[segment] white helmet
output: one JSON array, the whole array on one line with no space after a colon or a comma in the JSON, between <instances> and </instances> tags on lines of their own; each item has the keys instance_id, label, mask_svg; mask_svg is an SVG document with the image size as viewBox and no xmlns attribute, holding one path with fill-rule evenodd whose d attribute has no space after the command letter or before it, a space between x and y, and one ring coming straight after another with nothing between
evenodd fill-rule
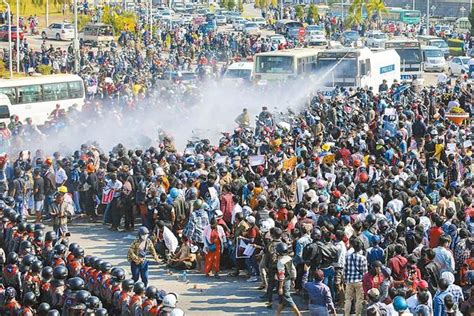
<instances>
[{"instance_id":1,"label":"white helmet","mask_svg":"<svg viewBox=\"0 0 474 316\"><path fill-rule=\"evenodd\" d=\"M184 311L178 308L175 308L171 311L170 316L183 316L185 315Z\"/></svg>"},{"instance_id":2,"label":"white helmet","mask_svg":"<svg viewBox=\"0 0 474 316\"><path fill-rule=\"evenodd\" d=\"M177 299L176 295L172 294L168 294L164 297L163 301L163 305L164 307L168 307L175 308L176 307Z\"/></svg>"}]
</instances>

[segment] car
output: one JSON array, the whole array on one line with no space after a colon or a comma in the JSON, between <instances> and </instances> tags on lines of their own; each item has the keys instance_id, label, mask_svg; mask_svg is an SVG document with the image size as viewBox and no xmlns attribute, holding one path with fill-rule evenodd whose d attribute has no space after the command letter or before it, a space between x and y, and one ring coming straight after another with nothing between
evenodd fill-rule
<instances>
[{"instance_id":1,"label":"car","mask_svg":"<svg viewBox=\"0 0 474 316\"><path fill-rule=\"evenodd\" d=\"M41 35L43 39L53 39L66 41L71 40L74 38L74 25L70 23L51 23L47 28L42 31Z\"/></svg>"},{"instance_id":2,"label":"car","mask_svg":"<svg viewBox=\"0 0 474 316\"><path fill-rule=\"evenodd\" d=\"M328 43L325 35L323 31L317 30L309 30L311 31L306 30L305 35L305 42L310 46L326 46Z\"/></svg>"},{"instance_id":3,"label":"car","mask_svg":"<svg viewBox=\"0 0 474 316\"><path fill-rule=\"evenodd\" d=\"M383 48L385 43L388 39L388 38L387 34L380 31L370 31L366 33L365 44L367 47L376 48Z\"/></svg>"},{"instance_id":4,"label":"car","mask_svg":"<svg viewBox=\"0 0 474 316\"><path fill-rule=\"evenodd\" d=\"M207 9L202 8L197 10L196 9L196 14L200 15L204 15L203 16L209 13L209 10Z\"/></svg>"},{"instance_id":5,"label":"car","mask_svg":"<svg viewBox=\"0 0 474 316\"><path fill-rule=\"evenodd\" d=\"M308 26L307 25L305 29L308 33L308 31L324 31L324 30L323 26L319 25L309 25Z\"/></svg>"},{"instance_id":6,"label":"car","mask_svg":"<svg viewBox=\"0 0 474 316\"><path fill-rule=\"evenodd\" d=\"M188 13L186 13L182 15L181 18L184 24L190 24L192 21L192 15Z\"/></svg>"},{"instance_id":7,"label":"car","mask_svg":"<svg viewBox=\"0 0 474 316\"><path fill-rule=\"evenodd\" d=\"M199 26L199 31L205 34L209 33L210 32L216 32L217 30L217 26L215 22L213 21L209 21L204 23Z\"/></svg>"},{"instance_id":8,"label":"car","mask_svg":"<svg viewBox=\"0 0 474 316\"><path fill-rule=\"evenodd\" d=\"M435 31L437 36L440 36L443 31L445 35L449 37L451 34L451 27L448 25L436 25L435 27Z\"/></svg>"},{"instance_id":9,"label":"car","mask_svg":"<svg viewBox=\"0 0 474 316\"><path fill-rule=\"evenodd\" d=\"M248 21L246 19L242 18L238 17L240 18L235 18L233 24L233 29L236 31L242 31L245 25Z\"/></svg>"},{"instance_id":10,"label":"car","mask_svg":"<svg viewBox=\"0 0 474 316\"><path fill-rule=\"evenodd\" d=\"M287 47L288 43L285 37L285 36L278 34L274 35L272 35L268 37L272 45L273 46L277 47L281 45L280 44L285 48Z\"/></svg>"},{"instance_id":11,"label":"car","mask_svg":"<svg viewBox=\"0 0 474 316\"><path fill-rule=\"evenodd\" d=\"M241 14L238 12L233 11L229 11L224 14L227 18L227 23L232 24L234 23L235 19L240 18L241 18Z\"/></svg>"},{"instance_id":12,"label":"car","mask_svg":"<svg viewBox=\"0 0 474 316\"><path fill-rule=\"evenodd\" d=\"M160 20L165 21L171 21L172 19L172 15L170 11L161 11L161 13L159 17Z\"/></svg>"},{"instance_id":13,"label":"car","mask_svg":"<svg viewBox=\"0 0 474 316\"><path fill-rule=\"evenodd\" d=\"M265 19L262 17L254 17L253 19L252 17L252 22L256 23L260 28L264 28L265 27L267 23Z\"/></svg>"},{"instance_id":14,"label":"car","mask_svg":"<svg viewBox=\"0 0 474 316\"><path fill-rule=\"evenodd\" d=\"M288 27L286 33L287 37L295 39L299 38L305 34L305 29L302 27L298 26L294 26L292 27Z\"/></svg>"},{"instance_id":15,"label":"car","mask_svg":"<svg viewBox=\"0 0 474 316\"><path fill-rule=\"evenodd\" d=\"M464 70L467 74L469 70L469 61L472 59L469 57L453 57L447 64L448 71L448 75L452 76L456 76L461 74L462 70Z\"/></svg>"},{"instance_id":16,"label":"car","mask_svg":"<svg viewBox=\"0 0 474 316\"><path fill-rule=\"evenodd\" d=\"M226 25L227 23L227 19L225 15L216 15L215 18L217 25Z\"/></svg>"},{"instance_id":17,"label":"car","mask_svg":"<svg viewBox=\"0 0 474 316\"><path fill-rule=\"evenodd\" d=\"M243 28L243 32L249 35L260 35L260 29L258 25L256 23L252 22L247 22Z\"/></svg>"},{"instance_id":18,"label":"car","mask_svg":"<svg viewBox=\"0 0 474 316\"><path fill-rule=\"evenodd\" d=\"M0 39L3 40L8 41L9 37L8 32L9 34L8 25L3 25L1 26L0 27ZM11 39L12 41L16 41L17 37L16 30L17 32L17 27L13 25L11 27ZM20 40L23 40L24 36L24 34L22 30L20 28L19 32L19 36Z\"/></svg>"},{"instance_id":19,"label":"car","mask_svg":"<svg viewBox=\"0 0 474 316\"><path fill-rule=\"evenodd\" d=\"M351 46L351 45L359 40L359 33L356 31L352 31L352 30L350 31L344 31L341 36L340 41L344 46Z\"/></svg>"},{"instance_id":20,"label":"car","mask_svg":"<svg viewBox=\"0 0 474 316\"><path fill-rule=\"evenodd\" d=\"M175 3L173 7L173 10L178 13L181 13L186 12L186 9L183 3Z\"/></svg>"}]
</instances>

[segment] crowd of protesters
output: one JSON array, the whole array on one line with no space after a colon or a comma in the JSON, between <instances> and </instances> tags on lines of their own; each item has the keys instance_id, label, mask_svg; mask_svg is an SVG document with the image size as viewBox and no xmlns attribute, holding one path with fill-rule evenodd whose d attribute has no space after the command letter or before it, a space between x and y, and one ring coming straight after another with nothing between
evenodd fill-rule
<instances>
[{"instance_id":1,"label":"crowd of protesters","mask_svg":"<svg viewBox=\"0 0 474 316\"><path fill-rule=\"evenodd\" d=\"M59 105L52 115L56 124L39 127L14 116L9 126L2 126L2 148L15 155L0 155L0 181L2 221L2 283L0 305L1 315L73 315L75 311L88 315L183 315L183 310L176 308L177 294L161 291L148 283L148 258L164 263L171 269L200 271L210 278L222 278L221 270L231 270L226 279L246 275L248 282L257 282L267 308L274 308L274 290L278 295L277 316L287 306L298 316L303 306L297 306L292 296L301 294L311 315L345 314L442 316L472 313L474 206L472 201L474 190L472 157L474 130L469 120L458 126L446 117L454 105L472 116L472 86L463 78L435 87L419 88L413 85L400 90L396 82L390 90L384 82L379 96L369 88L337 89L330 101L315 93L298 113L290 112L282 117L263 107L254 123L247 108L235 120L239 127L215 144L204 138L184 148L176 148L172 135L163 134L154 146L127 148L120 143L110 151L96 143L85 143L75 151L47 153L40 149L33 153L21 150L22 146L53 135L59 126L67 130L86 113L99 113L103 107L112 108L124 117L136 111L146 113L147 98L156 91L156 78L167 71L183 71L196 64L202 80L210 73L219 74L218 59L244 58L257 52L281 48L262 38L216 33L203 34L185 27L160 29L152 40L146 32L126 31L109 48L81 49L81 73L89 89L89 100L81 113L73 108L66 114ZM86 256L80 245L69 243L68 223L80 216L92 222L101 221L114 231L139 231L128 252L132 278L128 279L124 270L95 257ZM24 69L34 68L39 63L53 65L54 72L69 72L73 67L72 53L43 46L40 53L25 49ZM165 90L159 90L158 105L188 103L196 95L183 93L177 99ZM88 124L101 122L99 115Z\"/></svg>"}]
</instances>

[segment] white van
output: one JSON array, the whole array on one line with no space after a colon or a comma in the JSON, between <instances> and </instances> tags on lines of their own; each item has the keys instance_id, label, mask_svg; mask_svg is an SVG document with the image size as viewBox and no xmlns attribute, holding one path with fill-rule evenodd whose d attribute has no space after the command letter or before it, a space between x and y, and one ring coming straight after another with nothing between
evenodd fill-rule
<instances>
[{"instance_id":1,"label":"white van","mask_svg":"<svg viewBox=\"0 0 474 316\"><path fill-rule=\"evenodd\" d=\"M444 55L444 53L442 49L435 46L423 46L421 47L423 62L423 70L428 71L443 72L446 67L446 61Z\"/></svg>"},{"instance_id":2,"label":"white van","mask_svg":"<svg viewBox=\"0 0 474 316\"><path fill-rule=\"evenodd\" d=\"M10 100L7 95L0 93L0 123L5 123L3 124L8 125L10 121L10 111L11 105Z\"/></svg>"},{"instance_id":3,"label":"white van","mask_svg":"<svg viewBox=\"0 0 474 316\"><path fill-rule=\"evenodd\" d=\"M233 80L249 82L252 80L253 74L254 63L252 62L237 62L230 65L225 72L223 76L224 81L225 80Z\"/></svg>"}]
</instances>

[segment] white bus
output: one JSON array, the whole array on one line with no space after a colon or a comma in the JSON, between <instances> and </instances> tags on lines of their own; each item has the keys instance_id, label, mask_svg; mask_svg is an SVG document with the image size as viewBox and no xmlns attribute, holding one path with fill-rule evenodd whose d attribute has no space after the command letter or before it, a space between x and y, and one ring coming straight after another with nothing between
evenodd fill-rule
<instances>
[{"instance_id":1,"label":"white bus","mask_svg":"<svg viewBox=\"0 0 474 316\"><path fill-rule=\"evenodd\" d=\"M308 75L316 71L317 65L317 54L325 48L298 48L260 53L255 55L254 70L254 78L257 83L261 84L265 84L270 81L277 81L281 80L294 79L300 76Z\"/></svg>"},{"instance_id":2,"label":"white bus","mask_svg":"<svg viewBox=\"0 0 474 316\"><path fill-rule=\"evenodd\" d=\"M326 94L332 91L336 86L348 88L353 87L372 87L374 92L378 93L378 88L381 83L385 79L389 85L395 80L400 80L400 58L395 50L391 50L373 51L366 47L357 49L353 48L347 48L331 49L323 51L318 54L318 64L320 83L324 88L320 89L321 93Z\"/></svg>"},{"instance_id":3,"label":"white bus","mask_svg":"<svg viewBox=\"0 0 474 316\"><path fill-rule=\"evenodd\" d=\"M455 28L456 32L461 33L466 33L470 31L471 29L471 25L468 17L462 17L458 19L457 19L455 23Z\"/></svg>"},{"instance_id":4,"label":"white bus","mask_svg":"<svg viewBox=\"0 0 474 316\"><path fill-rule=\"evenodd\" d=\"M21 120L28 118L32 118L34 124L42 124L48 120L48 115L55 109L56 104L60 104L61 108L66 110L73 105L77 105L79 111L84 104L85 100L84 84L82 78L76 75L47 75L43 76L18 78L12 79L0 79L0 94L6 95L10 101L9 115L18 115Z\"/></svg>"},{"instance_id":5,"label":"white bus","mask_svg":"<svg viewBox=\"0 0 474 316\"><path fill-rule=\"evenodd\" d=\"M414 79L421 79L422 71L422 66L423 60L421 50L421 46L419 41L406 38L398 38L400 39L395 39L385 42L385 49L393 49L397 52L400 57L401 79L405 81L410 81Z\"/></svg>"}]
</instances>

